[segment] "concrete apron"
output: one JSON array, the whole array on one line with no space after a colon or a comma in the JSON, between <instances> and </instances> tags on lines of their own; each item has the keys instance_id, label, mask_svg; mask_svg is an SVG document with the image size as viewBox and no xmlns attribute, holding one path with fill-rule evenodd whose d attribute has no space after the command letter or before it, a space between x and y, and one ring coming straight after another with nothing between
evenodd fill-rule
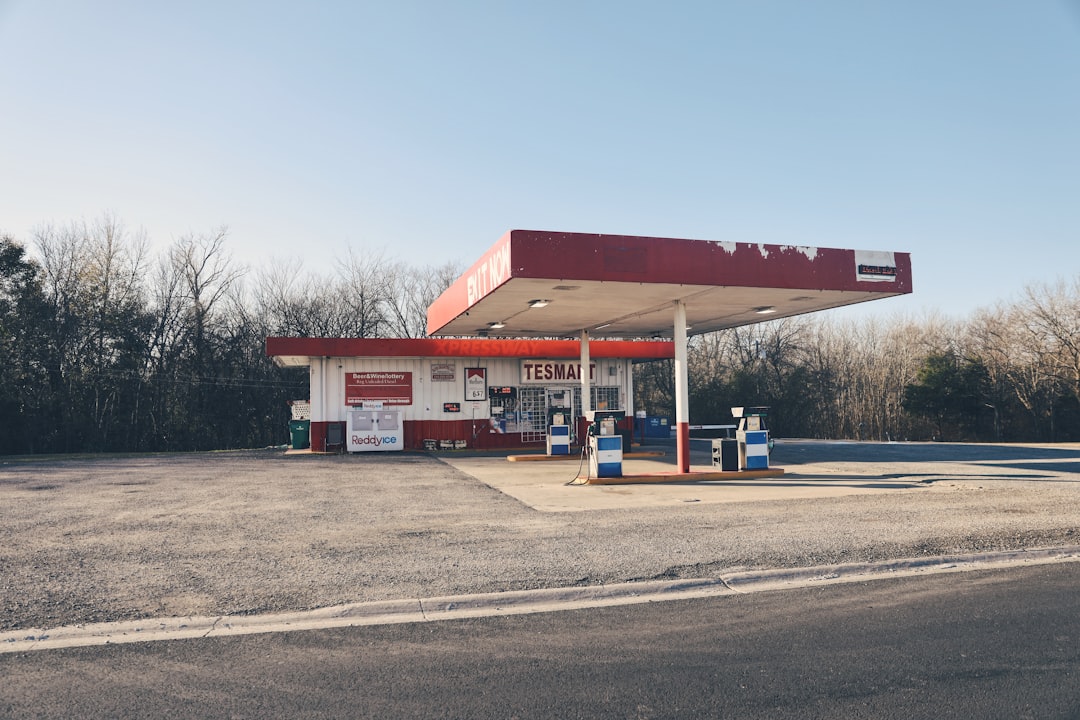
<instances>
[{"instance_id":1,"label":"concrete apron","mask_svg":"<svg viewBox=\"0 0 1080 720\"><path fill-rule=\"evenodd\" d=\"M716 480L736 480L774 478L784 476L784 469L772 468L758 470L728 471L713 470L701 470L682 473L676 471L624 474L617 477L599 477L579 476L569 484L576 485L602 485L647 484L678 482L694 482ZM509 455L506 459L510 462L580 461L580 452L572 455L559 455L529 454ZM624 461L635 459L665 457L665 451L637 451L623 454Z\"/></svg>"},{"instance_id":2,"label":"concrete apron","mask_svg":"<svg viewBox=\"0 0 1080 720\"><path fill-rule=\"evenodd\" d=\"M735 473L718 473L712 465L692 465L690 474L679 474L672 457L653 454L623 458L624 479L615 484L607 484L607 477L586 483L581 480L587 473L587 462L579 455L563 462L533 461L507 463L506 457L444 456L440 460L536 510L543 512L573 512L681 506L686 503L706 504L830 498L872 493L931 492L933 485L912 478L896 477L809 474L804 466ZM765 477L750 474L767 471Z\"/></svg>"},{"instance_id":3,"label":"concrete apron","mask_svg":"<svg viewBox=\"0 0 1080 720\"><path fill-rule=\"evenodd\" d=\"M311 611L259 615L150 618L134 621L76 625L45 629L35 628L0 633L0 654L66 648L170 640L227 637L240 635L363 626L427 622L560 611L751 593L936 573L1002 569L1016 566L1080 561L1080 545L1053 548L774 570L735 572L711 578L643 582L345 604Z\"/></svg>"}]
</instances>

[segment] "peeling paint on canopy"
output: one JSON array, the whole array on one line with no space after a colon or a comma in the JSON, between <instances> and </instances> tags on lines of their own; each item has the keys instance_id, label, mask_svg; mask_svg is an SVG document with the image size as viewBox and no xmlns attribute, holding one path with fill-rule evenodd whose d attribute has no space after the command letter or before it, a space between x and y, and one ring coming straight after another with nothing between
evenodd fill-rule
<instances>
[{"instance_id":1,"label":"peeling paint on canopy","mask_svg":"<svg viewBox=\"0 0 1080 720\"><path fill-rule=\"evenodd\" d=\"M515 230L507 233L428 308L428 333L434 335L530 337L567 337L586 329L595 336L622 337L671 337L672 303L680 300L686 308L690 335L908 293L912 291L910 255L903 253L651 237Z\"/></svg>"}]
</instances>

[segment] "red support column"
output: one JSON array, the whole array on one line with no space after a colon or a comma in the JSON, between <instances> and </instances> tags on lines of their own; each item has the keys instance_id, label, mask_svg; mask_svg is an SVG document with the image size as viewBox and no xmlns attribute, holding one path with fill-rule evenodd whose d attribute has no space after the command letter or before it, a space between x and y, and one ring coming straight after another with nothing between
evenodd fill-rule
<instances>
[{"instance_id":1,"label":"red support column","mask_svg":"<svg viewBox=\"0 0 1080 720\"><path fill-rule=\"evenodd\" d=\"M680 473L690 473L689 415L686 308L682 301L674 301L674 321L673 336L675 357L674 370L675 374L676 418L678 466Z\"/></svg>"},{"instance_id":2,"label":"red support column","mask_svg":"<svg viewBox=\"0 0 1080 720\"><path fill-rule=\"evenodd\" d=\"M676 427L677 435L677 452L679 472L687 474L690 470L690 438L689 423L685 422L678 422Z\"/></svg>"}]
</instances>

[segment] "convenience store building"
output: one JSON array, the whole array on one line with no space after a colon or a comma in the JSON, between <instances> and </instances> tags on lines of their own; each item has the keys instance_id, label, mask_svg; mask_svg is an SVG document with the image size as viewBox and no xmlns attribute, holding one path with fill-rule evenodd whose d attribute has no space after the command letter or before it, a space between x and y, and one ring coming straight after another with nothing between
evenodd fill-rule
<instances>
[{"instance_id":1,"label":"convenience store building","mask_svg":"<svg viewBox=\"0 0 1080 720\"><path fill-rule=\"evenodd\" d=\"M266 351L279 365L309 367L311 447L318 452L337 449L353 452L422 449L435 444L482 449L515 448L544 445L550 424L570 424L575 438L584 431L575 420L582 417L582 375L588 371L589 406L598 410L620 410L633 417L633 363L674 357L671 341L607 341L591 343L591 357L583 366L579 340L439 339L366 339L271 337L266 339ZM629 419L620 428L629 431Z\"/></svg>"}]
</instances>

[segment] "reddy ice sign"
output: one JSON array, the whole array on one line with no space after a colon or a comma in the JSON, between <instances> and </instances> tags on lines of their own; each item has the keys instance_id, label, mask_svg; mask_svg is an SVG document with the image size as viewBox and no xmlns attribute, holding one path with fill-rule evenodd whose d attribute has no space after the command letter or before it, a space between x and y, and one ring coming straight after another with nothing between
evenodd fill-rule
<instances>
[{"instance_id":1,"label":"reddy ice sign","mask_svg":"<svg viewBox=\"0 0 1080 720\"><path fill-rule=\"evenodd\" d=\"M391 451L404 449L403 430L400 412L383 410L352 410L348 412L347 429L347 448L349 452Z\"/></svg>"}]
</instances>

